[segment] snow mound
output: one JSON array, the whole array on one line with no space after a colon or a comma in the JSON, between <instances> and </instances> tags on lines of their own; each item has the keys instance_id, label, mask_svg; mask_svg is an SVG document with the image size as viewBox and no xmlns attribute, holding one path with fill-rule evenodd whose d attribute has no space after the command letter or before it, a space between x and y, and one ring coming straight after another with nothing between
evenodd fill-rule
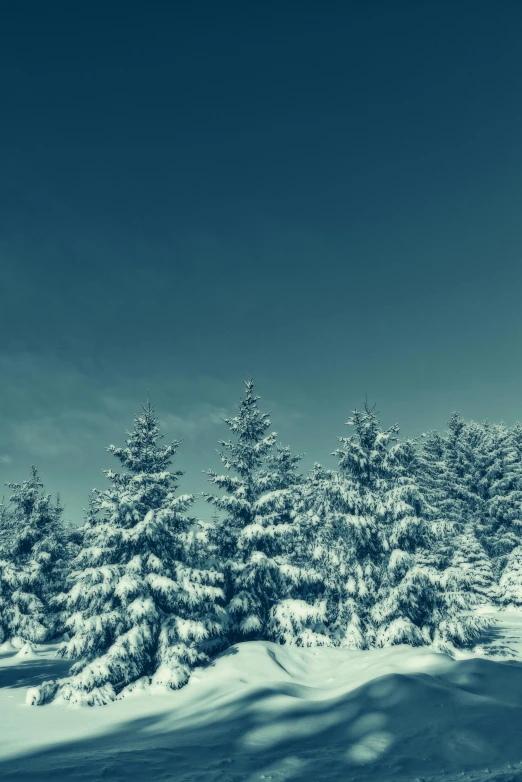
<instances>
[{"instance_id":1,"label":"snow mound","mask_svg":"<svg viewBox=\"0 0 522 782\"><path fill-rule=\"evenodd\" d=\"M38 659L39 657L36 651L34 646L31 642L27 641L19 650L16 655L17 658L32 659Z\"/></svg>"},{"instance_id":2,"label":"snow mound","mask_svg":"<svg viewBox=\"0 0 522 782\"><path fill-rule=\"evenodd\" d=\"M17 649L10 640L7 640L1 644L0 647L0 654L9 654L15 652Z\"/></svg>"},{"instance_id":3,"label":"snow mound","mask_svg":"<svg viewBox=\"0 0 522 782\"><path fill-rule=\"evenodd\" d=\"M27 643L28 643L27 639L17 636L15 636L11 638L11 645L16 649L20 649Z\"/></svg>"}]
</instances>

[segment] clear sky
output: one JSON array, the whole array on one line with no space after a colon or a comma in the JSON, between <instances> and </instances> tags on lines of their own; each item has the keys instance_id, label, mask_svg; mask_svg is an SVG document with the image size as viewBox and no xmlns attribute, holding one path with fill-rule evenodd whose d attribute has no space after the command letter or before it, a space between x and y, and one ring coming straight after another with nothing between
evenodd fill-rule
<instances>
[{"instance_id":1,"label":"clear sky","mask_svg":"<svg viewBox=\"0 0 522 782\"><path fill-rule=\"evenodd\" d=\"M90 487L104 488L103 469L118 467L106 446L121 443L148 391L169 439L183 438L176 467L187 471L181 487L188 492L207 488L201 469L218 468L217 440L228 435L220 416L234 413L244 379L253 376L282 442L305 454L305 470L315 461L333 465L331 454L352 408L376 401L384 425L398 422L405 437L445 425L453 409L468 418L513 421L522 419L522 45L522 5L519 1L273 2L13 2L3 5L0 36L0 482L25 480L34 462L51 492L60 491L70 519L80 521Z\"/></svg>"}]
</instances>

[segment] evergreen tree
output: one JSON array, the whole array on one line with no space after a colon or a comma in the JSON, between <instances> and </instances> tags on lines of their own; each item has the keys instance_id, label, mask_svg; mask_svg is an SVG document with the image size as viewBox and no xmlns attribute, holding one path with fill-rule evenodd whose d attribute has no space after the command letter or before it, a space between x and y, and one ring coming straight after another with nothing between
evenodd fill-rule
<instances>
[{"instance_id":1,"label":"evergreen tree","mask_svg":"<svg viewBox=\"0 0 522 782\"><path fill-rule=\"evenodd\" d=\"M453 568L455 573L462 572L467 576L467 590L471 602L494 602L496 594L495 578L489 557L478 537L488 494L488 477L491 473L491 465L484 447L486 439L485 432L490 425L466 424L456 412L449 421L449 433L446 438L434 431L423 437L419 455L418 479L428 504L428 516L432 524L433 539L432 562L440 568Z\"/></svg>"},{"instance_id":2,"label":"evergreen tree","mask_svg":"<svg viewBox=\"0 0 522 782\"><path fill-rule=\"evenodd\" d=\"M473 523L468 522L457 536L453 540L454 553L451 562L451 566L463 572L468 578L468 590L475 604L493 604L497 601L498 589L490 558L477 537Z\"/></svg>"},{"instance_id":3,"label":"evergreen tree","mask_svg":"<svg viewBox=\"0 0 522 782\"><path fill-rule=\"evenodd\" d=\"M522 606L522 545L519 545L511 551L507 558L506 565L500 579L499 588L499 600L502 605L518 607Z\"/></svg>"},{"instance_id":4,"label":"evergreen tree","mask_svg":"<svg viewBox=\"0 0 522 782\"><path fill-rule=\"evenodd\" d=\"M453 511L454 534L459 534L469 522L476 525L483 512L483 504L478 492L480 478L477 466L477 456L481 441L480 430L474 422L466 423L458 413L454 413L448 423L449 434L446 441L447 491L447 504L450 503Z\"/></svg>"},{"instance_id":5,"label":"evergreen tree","mask_svg":"<svg viewBox=\"0 0 522 782\"><path fill-rule=\"evenodd\" d=\"M491 559L497 580L505 568L509 553L519 545L522 540L522 430L517 424L511 430L502 425L489 425L484 440L483 456L486 466L483 484L485 511L479 525L478 534Z\"/></svg>"},{"instance_id":6,"label":"evergreen tree","mask_svg":"<svg viewBox=\"0 0 522 782\"><path fill-rule=\"evenodd\" d=\"M430 431L417 440L417 456L414 466L414 473L425 501L425 513L431 533L430 545L419 555L418 562L436 572L451 565L453 553L453 542L460 524L459 505L451 496L452 477L446 461L447 439L437 431Z\"/></svg>"},{"instance_id":7,"label":"evergreen tree","mask_svg":"<svg viewBox=\"0 0 522 782\"><path fill-rule=\"evenodd\" d=\"M12 518L7 504L4 497L0 505L0 645L6 640L8 631L6 619L9 602L8 601L9 596L7 586L2 576L10 546L10 541L12 537Z\"/></svg>"},{"instance_id":8,"label":"evergreen tree","mask_svg":"<svg viewBox=\"0 0 522 782\"><path fill-rule=\"evenodd\" d=\"M433 591L428 578L416 572L413 554L426 541L427 529L421 516L422 500L414 478L405 472L403 462L410 453L397 442L399 427L394 425L387 430L381 430L376 412L366 404L363 412L355 410L347 424L353 428L353 434L339 439L342 445L337 451L340 472L352 481L358 497L359 515L371 520L368 526L372 529L371 544L364 556L364 570L372 573L373 578L370 617L374 626L368 640L380 646L396 643L422 643L424 626L433 610Z\"/></svg>"},{"instance_id":9,"label":"evergreen tree","mask_svg":"<svg viewBox=\"0 0 522 782\"><path fill-rule=\"evenodd\" d=\"M421 644L432 643L439 646L466 644L477 637L487 622L462 612L470 604L466 596L466 582L459 583L458 575L453 569L436 574L432 565L426 566L426 552L432 540L426 501L415 478L413 467L414 456L412 443L399 443L397 425L382 431L375 410L365 405L364 412L354 411L347 424L353 427L353 435L339 439L343 445L337 452L340 472L351 478L359 496L358 513L371 520L372 544L366 556L368 563L364 569L372 573L376 595L370 612L375 628L375 643L379 646L401 643Z\"/></svg>"},{"instance_id":10,"label":"evergreen tree","mask_svg":"<svg viewBox=\"0 0 522 782\"><path fill-rule=\"evenodd\" d=\"M0 560L8 554L11 543L14 536L14 522L12 513L10 508L4 497L0 502Z\"/></svg>"},{"instance_id":11,"label":"evergreen tree","mask_svg":"<svg viewBox=\"0 0 522 782\"><path fill-rule=\"evenodd\" d=\"M53 604L54 597L60 591L63 572L63 549L61 539L62 528L61 521L62 508L59 503L53 504L50 496L43 493L43 485L33 465L30 479L21 484L11 483L6 484L14 493L10 499L11 513L9 527L9 546L4 549L0 566L0 579L2 583L3 606L2 615L3 635L8 638L17 636L32 642L42 642L52 637L57 629L57 616Z\"/></svg>"},{"instance_id":12,"label":"evergreen tree","mask_svg":"<svg viewBox=\"0 0 522 782\"><path fill-rule=\"evenodd\" d=\"M276 432L268 433L271 423L268 415L260 412L253 382L249 380L245 384L245 397L240 402L238 416L223 419L235 439L221 442L220 458L227 472L222 475L208 470L209 481L224 493L219 496L203 493L206 499L226 515L217 530L219 550L225 574L227 610L230 618L229 637L233 641L265 639L306 643L313 618L305 616L309 611L304 604L291 604L297 588L307 575L304 570L290 565L288 554L292 547L291 539L299 533L293 522L291 496L300 480L295 473L299 458L291 455L288 449L276 447ZM300 608L293 617L292 610Z\"/></svg>"},{"instance_id":13,"label":"evergreen tree","mask_svg":"<svg viewBox=\"0 0 522 782\"><path fill-rule=\"evenodd\" d=\"M70 589L66 597L67 626L72 638L61 646L61 656L76 660L67 679L49 683L29 692L28 701L34 705L55 699L90 705L106 703L149 685L178 688L187 682L192 666L205 661L221 633L220 586L221 575L217 571L200 569L190 558L192 519L186 516L194 497L176 494L177 480L182 473L169 471L169 466L178 449L179 441L161 446L158 441L163 438L152 406L148 403L137 417L124 447L109 446L108 450L121 464L123 472L105 471L111 487L93 493L86 522L82 530L83 548L75 559Z\"/></svg>"},{"instance_id":14,"label":"evergreen tree","mask_svg":"<svg viewBox=\"0 0 522 782\"><path fill-rule=\"evenodd\" d=\"M372 562L369 553L373 548L372 539L374 532L371 518L362 514L358 493L350 480L333 470L329 470L316 463L301 492L298 508L298 521L301 534L301 566L307 562L317 575L306 591L305 596L308 603L323 610L317 615L318 622L316 628L319 643L362 649L367 648L373 639L372 625L368 613L375 587Z\"/></svg>"},{"instance_id":15,"label":"evergreen tree","mask_svg":"<svg viewBox=\"0 0 522 782\"><path fill-rule=\"evenodd\" d=\"M475 537L489 558L494 577L497 581L506 563L509 552L518 545L517 524L522 515L522 471L515 443L516 437L502 424L466 422L455 413L450 422L450 435L448 439L446 461L449 476L447 492L448 501L452 504L454 513L457 517L454 545L460 546L462 540L469 539L469 531Z\"/></svg>"},{"instance_id":16,"label":"evergreen tree","mask_svg":"<svg viewBox=\"0 0 522 782\"><path fill-rule=\"evenodd\" d=\"M328 645L329 640L325 632L326 602L322 597L319 586L322 580L314 562L308 558L310 529L299 524L299 507L308 482L304 482L302 476L296 472L301 456L292 455L288 447L277 445L275 452L268 461L269 486L273 488L262 496L256 506L262 515L257 517L261 522L265 536L272 536L272 554L281 574L280 591L273 603L267 628L267 636L270 640L302 646Z\"/></svg>"}]
</instances>

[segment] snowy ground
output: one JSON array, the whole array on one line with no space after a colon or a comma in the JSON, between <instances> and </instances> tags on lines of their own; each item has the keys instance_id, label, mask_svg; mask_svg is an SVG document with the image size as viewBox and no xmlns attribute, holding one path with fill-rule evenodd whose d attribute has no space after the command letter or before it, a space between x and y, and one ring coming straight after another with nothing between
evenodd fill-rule
<instances>
[{"instance_id":1,"label":"snowy ground","mask_svg":"<svg viewBox=\"0 0 522 782\"><path fill-rule=\"evenodd\" d=\"M458 660L426 650L402 646L368 652L280 647L270 643L244 643L230 649L210 667L196 671L187 687L167 695L141 695L104 707L72 709L61 706L32 707L24 705L27 688L43 680L66 674L68 664L53 658L53 646L39 647L36 657L21 657L11 650L0 654L0 780L109 780L131 782L153 780L220 782L356 780L426 780L467 780L509 782L522 781L522 613L501 612L499 629L484 640L490 654L505 639L513 650L511 659L485 659L471 655Z\"/></svg>"}]
</instances>

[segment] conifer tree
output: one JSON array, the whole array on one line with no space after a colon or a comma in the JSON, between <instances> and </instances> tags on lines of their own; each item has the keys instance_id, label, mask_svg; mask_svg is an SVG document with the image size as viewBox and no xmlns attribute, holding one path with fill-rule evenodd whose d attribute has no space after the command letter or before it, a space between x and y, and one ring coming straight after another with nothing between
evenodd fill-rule
<instances>
[{"instance_id":1,"label":"conifer tree","mask_svg":"<svg viewBox=\"0 0 522 782\"><path fill-rule=\"evenodd\" d=\"M6 640L8 631L7 626L8 593L7 586L2 576L10 546L9 546L12 535L12 518L7 504L4 497L0 504L0 645Z\"/></svg>"},{"instance_id":2,"label":"conifer tree","mask_svg":"<svg viewBox=\"0 0 522 782\"><path fill-rule=\"evenodd\" d=\"M271 553L280 569L281 579L281 590L271 609L266 635L270 640L302 646L324 645L330 643L325 631L326 611L327 607L319 586L322 579L314 563L308 558L310 529L299 525L299 506L307 484L296 470L302 457L291 454L289 448L278 445L268 461L267 484L270 489L257 502L258 519L268 537L267 542L272 538Z\"/></svg>"},{"instance_id":3,"label":"conifer tree","mask_svg":"<svg viewBox=\"0 0 522 782\"><path fill-rule=\"evenodd\" d=\"M463 572L468 578L467 590L472 600L477 604L493 604L497 601L498 589L490 558L477 537L473 522L467 522L462 530L453 540L453 547L454 551L452 559L451 566Z\"/></svg>"},{"instance_id":4,"label":"conifer tree","mask_svg":"<svg viewBox=\"0 0 522 782\"><path fill-rule=\"evenodd\" d=\"M459 574L451 569L437 575L426 563L425 551L432 541L426 501L415 478L412 462L414 458L412 444L398 441L398 425L382 431L375 410L365 405L364 412L354 411L347 424L354 428L352 436L340 438L342 446L337 452L340 472L351 478L359 496L358 511L361 516L372 519L373 532L364 570L372 573L376 594L370 613L375 629L375 644L381 646L399 643L449 645L463 645L477 637L487 622L462 612L469 605L465 590L467 584L459 582Z\"/></svg>"},{"instance_id":5,"label":"conifer tree","mask_svg":"<svg viewBox=\"0 0 522 782\"><path fill-rule=\"evenodd\" d=\"M414 467L414 473L425 501L425 514L428 521L431 534L430 544L419 555L418 562L431 569L438 571L451 565L453 553L453 541L459 528L460 522L458 506L450 496L451 492L450 485L452 480L449 468L446 462L447 440L441 433L432 430L417 439L417 456Z\"/></svg>"},{"instance_id":6,"label":"conifer tree","mask_svg":"<svg viewBox=\"0 0 522 782\"><path fill-rule=\"evenodd\" d=\"M408 450L398 442L398 425L382 431L376 412L365 404L364 411L354 411L347 424L353 428L353 435L339 438L342 447L337 450L340 473L351 479L358 496L360 515L370 520L372 532L371 541L363 560L365 572L372 572L372 605L369 614L375 626L368 640L380 646L396 643L422 643L425 625L433 608L432 590L429 580L414 569L416 550L426 543L427 529L421 514L423 501L414 478L405 472L403 462L409 454Z\"/></svg>"},{"instance_id":7,"label":"conifer tree","mask_svg":"<svg viewBox=\"0 0 522 782\"><path fill-rule=\"evenodd\" d=\"M5 548L0 566L0 578L2 582L3 606L2 615L3 635L9 638L17 636L31 642L42 642L52 637L57 629L57 615L53 605L53 599L60 590L63 571L63 556L61 515L63 510L59 503L53 504L50 496L43 493L43 485L33 465L30 479L21 484L13 483L6 484L12 490L9 528L9 546Z\"/></svg>"},{"instance_id":8,"label":"conifer tree","mask_svg":"<svg viewBox=\"0 0 522 782\"><path fill-rule=\"evenodd\" d=\"M506 565L500 579L499 586L499 602L505 606L511 606L519 608L522 604L522 545L519 545L511 551L507 558Z\"/></svg>"},{"instance_id":9,"label":"conifer tree","mask_svg":"<svg viewBox=\"0 0 522 782\"><path fill-rule=\"evenodd\" d=\"M186 683L192 667L208 659L207 653L221 633L220 586L221 575L217 571L200 569L190 559L190 536L194 520L186 515L194 497L175 494L180 471L170 471L169 466L178 449L179 441L161 446L158 441L163 438L153 407L148 403L137 417L124 447L109 446L108 450L121 464L122 472L105 471L110 485L106 490L93 492L86 522L82 530L83 548L74 561L70 589L66 596L67 624L71 639L62 645L60 652L63 657L76 660L67 679L46 683L28 693L28 703L39 704L55 699L90 705L104 704L150 685L177 688Z\"/></svg>"},{"instance_id":10,"label":"conifer tree","mask_svg":"<svg viewBox=\"0 0 522 782\"><path fill-rule=\"evenodd\" d=\"M245 381L245 396L240 402L238 416L224 419L234 439L221 442L220 458L226 470L224 474L208 471L210 483L224 492L219 496L203 493L206 499L226 515L218 528L219 548L225 574L227 610L230 618L229 638L233 641L265 639L306 643L313 618L304 603L293 605L299 615L292 616L292 599L299 583L306 575L305 571L291 565L288 559L289 540L297 531L292 522L292 502L290 497L299 480L294 473L299 459L284 448L276 448L277 433L268 431L271 425L269 415L260 412L253 380Z\"/></svg>"},{"instance_id":11,"label":"conifer tree","mask_svg":"<svg viewBox=\"0 0 522 782\"><path fill-rule=\"evenodd\" d=\"M0 560L8 553L14 534L14 523L12 511L4 497L0 502Z\"/></svg>"},{"instance_id":12,"label":"conifer tree","mask_svg":"<svg viewBox=\"0 0 522 782\"><path fill-rule=\"evenodd\" d=\"M466 423L460 414L455 413L451 416L448 426L449 433L446 442L446 454L445 461L447 469L447 496L453 510L454 534L460 533L467 523L477 524L483 510L478 492L479 474L477 463L478 450L480 446L480 431L478 426L473 422Z\"/></svg>"},{"instance_id":13,"label":"conifer tree","mask_svg":"<svg viewBox=\"0 0 522 782\"><path fill-rule=\"evenodd\" d=\"M360 502L356 489L347 478L316 463L301 491L298 508L298 521L302 542L301 549L306 555L300 559L303 565L307 562L317 575L306 591L307 602L322 609L317 626L318 642L329 645L363 649L372 643L373 635L372 624L368 616L375 584L372 578L373 570L368 554L372 547L372 519L360 513Z\"/></svg>"},{"instance_id":14,"label":"conifer tree","mask_svg":"<svg viewBox=\"0 0 522 782\"><path fill-rule=\"evenodd\" d=\"M7 586L2 577L2 562L0 559L0 645L9 639L7 637L8 631L6 619L6 615L9 603L9 595L7 590Z\"/></svg>"},{"instance_id":15,"label":"conifer tree","mask_svg":"<svg viewBox=\"0 0 522 782\"><path fill-rule=\"evenodd\" d=\"M453 506L453 512L457 519L453 545L460 546L462 541L474 536L487 554L494 577L497 581L506 563L509 552L518 545L517 524L522 515L522 473L515 443L510 431L502 424L466 422L455 413L449 423L450 433L447 443L446 463L448 468L447 501Z\"/></svg>"},{"instance_id":16,"label":"conifer tree","mask_svg":"<svg viewBox=\"0 0 522 782\"><path fill-rule=\"evenodd\" d=\"M485 511L479 525L478 532L480 539L491 558L493 569L498 580L505 567L510 552L522 542L522 431L519 424L510 429L502 425L490 425L484 438L483 459L486 463L484 486Z\"/></svg>"}]
</instances>

